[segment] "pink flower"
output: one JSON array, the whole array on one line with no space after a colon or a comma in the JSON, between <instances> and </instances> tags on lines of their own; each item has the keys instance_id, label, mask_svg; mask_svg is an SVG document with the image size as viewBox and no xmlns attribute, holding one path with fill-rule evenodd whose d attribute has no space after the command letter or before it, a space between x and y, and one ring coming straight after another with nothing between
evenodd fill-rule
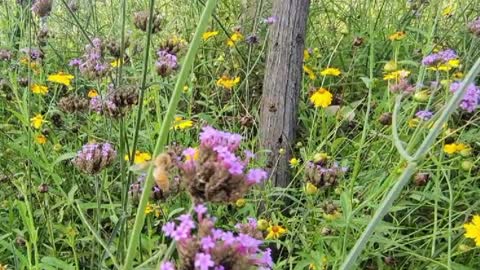
<instances>
[{"instance_id":1,"label":"pink flower","mask_svg":"<svg viewBox=\"0 0 480 270\"><path fill-rule=\"evenodd\" d=\"M211 257L211 255L206 253L197 253L195 257L195 261L194 263L195 269L203 270L207 270L210 268L208 267L213 267L215 264Z\"/></svg>"}]
</instances>

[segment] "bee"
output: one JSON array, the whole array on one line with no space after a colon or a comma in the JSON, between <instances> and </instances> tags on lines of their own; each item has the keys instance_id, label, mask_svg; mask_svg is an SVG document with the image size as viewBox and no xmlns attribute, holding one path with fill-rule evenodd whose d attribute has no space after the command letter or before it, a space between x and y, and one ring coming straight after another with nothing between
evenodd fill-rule
<instances>
[{"instance_id":1,"label":"bee","mask_svg":"<svg viewBox=\"0 0 480 270\"><path fill-rule=\"evenodd\" d=\"M168 191L170 187L170 183L168 177L168 171L172 165L172 161L170 155L165 153L161 154L155 158L154 163L155 169L154 167L153 176L155 180L155 181L158 186L162 191L166 192Z\"/></svg>"},{"instance_id":2,"label":"bee","mask_svg":"<svg viewBox=\"0 0 480 270\"><path fill-rule=\"evenodd\" d=\"M170 188L169 175L169 171L172 165L172 161L171 156L167 153L162 153L156 157L153 161L144 162L140 164L135 165L130 168L134 171L143 171L147 170L153 164L154 168L153 173L153 177L157 185L163 192L167 192Z\"/></svg>"}]
</instances>

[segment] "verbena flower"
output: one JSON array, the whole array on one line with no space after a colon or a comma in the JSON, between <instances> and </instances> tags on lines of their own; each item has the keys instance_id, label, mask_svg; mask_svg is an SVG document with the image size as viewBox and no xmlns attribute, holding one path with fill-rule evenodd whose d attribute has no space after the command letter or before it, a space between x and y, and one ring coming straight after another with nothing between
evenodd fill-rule
<instances>
[{"instance_id":1,"label":"verbena flower","mask_svg":"<svg viewBox=\"0 0 480 270\"><path fill-rule=\"evenodd\" d=\"M76 157L72 161L75 166L80 170L85 173L90 174L95 174L99 172L108 166L111 165L116 157L116 152L110 143L90 143L85 145L84 145L80 151L78 151Z\"/></svg>"},{"instance_id":2,"label":"verbena flower","mask_svg":"<svg viewBox=\"0 0 480 270\"><path fill-rule=\"evenodd\" d=\"M157 53L158 58L155 64L155 67L158 74L162 76L167 76L169 75L179 67L178 63L177 56L168 52L163 50L159 50Z\"/></svg>"},{"instance_id":3,"label":"verbena flower","mask_svg":"<svg viewBox=\"0 0 480 270\"><path fill-rule=\"evenodd\" d=\"M473 21L468 24L468 27L469 31L478 37L480 37L480 16Z\"/></svg>"},{"instance_id":4,"label":"verbena flower","mask_svg":"<svg viewBox=\"0 0 480 270\"><path fill-rule=\"evenodd\" d=\"M176 245L179 256L178 265L179 269L271 269L273 264L270 249L262 249L263 239L263 234L258 229L256 219L249 219L247 224L236 224L237 232L227 231L221 229L215 228L215 220L208 215L206 208L202 205L198 205L194 208L196 215L182 215L176 219L176 222L172 221L165 224L162 229L166 236L170 237L176 240ZM172 262L163 262L161 267L167 267L164 269L175 269Z\"/></svg>"},{"instance_id":5,"label":"verbena flower","mask_svg":"<svg viewBox=\"0 0 480 270\"><path fill-rule=\"evenodd\" d=\"M85 46L85 51L84 55L80 58L72 59L69 64L69 65L78 67L81 73L88 78L95 79L104 77L108 73L110 65L105 61L104 56L105 46L100 38L93 38L92 43Z\"/></svg>"},{"instance_id":6,"label":"verbena flower","mask_svg":"<svg viewBox=\"0 0 480 270\"><path fill-rule=\"evenodd\" d=\"M478 108L480 99L480 88L479 88L473 84L469 84L467 88L466 92L464 95L460 104L460 107L464 110L468 112L472 112L476 110ZM454 93L458 91L463 83L457 82L453 82L450 87L450 91Z\"/></svg>"},{"instance_id":7,"label":"verbena flower","mask_svg":"<svg viewBox=\"0 0 480 270\"><path fill-rule=\"evenodd\" d=\"M423 110L419 111L415 114L417 118L418 118L423 121L427 121L431 119L433 115L434 114L430 111L426 110Z\"/></svg>"},{"instance_id":8,"label":"verbena flower","mask_svg":"<svg viewBox=\"0 0 480 270\"><path fill-rule=\"evenodd\" d=\"M203 128L200 134L200 146L196 149L188 148L183 151L184 160L179 164L185 186L195 201L200 202L204 201L219 202L234 202L242 197L252 185L264 181L267 177L267 173L260 168L247 169L248 164L251 159L251 155L247 155L245 159L241 159L236 153L240 145L242 137L238 134L223 132L208 126Z\"/></svg>"},{"instance_id":9,"label":"verbena flower","mask_svg":"<svg viewBox=\"0 0 480 270\"><path fill-rule=\"evenodd\" d=\"M445 50L430 54L422 59L422 63L423 65L432 67L447 63L448 61L453 60L458 58L458 56L455 51L451 49L446 49L448 50Z\"/></svg>"},{"instance_id":10,"label":"verbena flower","mask_svg":"<svg viewBox=\"0 0 480 270\"><path fill-rule=\"evenodd\" d=\"M107 97L95 96L90 99L90 109L95 112L109 116L114 118L125 115L131 108L138 103L138 99L139 97L137 89L133 86L123 86L118 88L114 88L111 85L109 91L106 96Z\"/></svg>"}]
</instances>

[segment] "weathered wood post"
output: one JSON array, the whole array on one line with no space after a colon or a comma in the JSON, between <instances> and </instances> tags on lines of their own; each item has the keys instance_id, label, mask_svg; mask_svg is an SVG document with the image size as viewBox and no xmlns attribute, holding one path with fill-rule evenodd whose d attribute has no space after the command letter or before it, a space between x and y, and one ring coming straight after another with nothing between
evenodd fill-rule
<instances>
[{"instance_id":1,"label":"weathered wood post","mask_svg":"<svg viewBox=\"0 0 480 270\"><path fill-rule=\"evenodd\" d=\"M275 185L283 187L289 185L289 178L288 169L294 141L297 121L297 107L303 71L303 53L305 46L306 25L310 0L274 0L272 15L278 19L271 27L270 31L268 55L261 103L260 124L261 146L272 151L269 157L269 163L272 170L272 179ZM277 155L281 148L285 149L285 155Z\"/></svg>"}]
</instances>

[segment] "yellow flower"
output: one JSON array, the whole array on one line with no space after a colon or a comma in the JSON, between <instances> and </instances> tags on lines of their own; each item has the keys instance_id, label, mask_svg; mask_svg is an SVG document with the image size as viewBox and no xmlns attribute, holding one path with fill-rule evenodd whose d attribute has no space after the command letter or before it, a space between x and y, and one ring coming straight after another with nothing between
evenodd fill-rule
<instances>
[{"instance_id":1,"label":"yellow flower","mask_svg":"<svg viewBox=\"0 0 480 270\"><path fill-rule=\"evenodd\" d=\"M310 58L311 57L308 49L304 49L304 61L308 61Z\"/></svg>"},{"instance_id":2,"label":"yellow flower","mask_svg":"<svg viewBox=\"0 0 480 270\"><path fill-rule=\"evenodd\" d=\"M306 74L308 75L309 79L314 80L316 79L316 76L313 70L307 66L305 65L303 65L303 69Z\"/></svg>"},{"instance_id":3,"label":"yellow flower","mask_svg":"<svg viewBox=\"0 0 480 270\"><path fill-rule=\"evenodd\" d=\"M47 142L47 138L42 134L40 134L36 136L35 139L36 142L41 145L45 144Z\"/></svg>"},{"instance_id":4,"label":"yellow flower","mask_svg":"<svg viewBox=\"0 0 480 270\"><path fill-rule=\"evenodd\" d=\"M406 78L410 73L410 71L402 69L403 70L394 71L389 73L385 75L383 79L386 80L397 80L402 78Z\"/></svg>"},{"instance_id":5,"label":"yellow flower","mask_svg":"<svg viewBox=\"0 0 480 270\"><path fill-rule=\"evenodd\" d=\"M153 213L155 217L159 217L161 213L160 208L158 205L150 204L152 203L148 202L146 207L145 210L145 215L147 215Z\"/></svg>"},{"instance_id":6,"label":"yellow flower","mask_svg":"<svg viewBox=\"0 0 480 270\"><path fill-rule=\"evenodd\" d=\"M46 86L41 85L37 84L33 84L32 86L31 84L31 89L32 93L40 95L46 95L48 92L48 87Z\"/></svg>"},{"instance_id":7,"label":"yellow flower","mask_svg":"<svg viewBox=\"0 0 480 270\"><path fill-rule=\"evenodd\" d=\"M89 90L89 91L87 95L89 98L93 98L98 96L98 92L94 89L93 89Z\"/></svg>"},{"instance_id":8,"label":"yellow flower","mask_svg":"<svg viewBox=\"0 0 480 270\"><path fill-rule=\"evenodd\" d=\"M453 14L453 7L454 6L450 5L446 7L445 7L442 12L442 15L446 17L452 16Z\"/></svg>"},{"instance_id":9,"label":"yellow flower","mask_svg":"<svg viewBox=\"0 0 480 270\"><path fill-rule=\"evenodd\" d=\"M216 85L224 88L230 90L240 82L240 77L236 77L232 78L229 77L224 75L224 76L217 80Z\"/></svg>"},{"instance_id":10,"label":"yellow flower","mask_svg":"<svg viewBox=\"0 0 480 270\"><path fill-rule=\"evenodd\" d=\"M319 88L318 90L311 95L310 99L311 103L313 103L316 108L320 107L325 108L329 106L332 102L333 98L333 96L327 89L323 88Z\"/></svg>"},{"instance_id":11,"label":"yellow flower","mask_svg":"<svg viewBox=\"0 0 480 270\"><path fill-rule=\"evenodd\" d=\"M341 72L338 68L333 68L329 67L325 69L320 72L321 75L324 76L338 76L342 73Z\"/></svg>"},{"instance_id":12,"label":"yellow flower","mask_svg":"<svg viewBox=\"0 0 480 270\"><path fill-rule=\"evenodd\" d=\"M238 31L236 31L236 33L235 31L227 41L227 45L231 47L233 47L237 42L242 40L243 39L243 35Z\"/></svg>"},{"instance_id":13,"label":"yellow flower","mask_svg":"<svg viewBox=\"0 0 480 270\"><path fill-rule=\"evenodd\" d=\"M239 208L243 207L244 205L245 207L246 201L246 200L242 198L238 199L235 203L235 205Z\"/></svg>"},{"instance_id":14,"label":"yellow flower","mask_svg":"<svg viewBox=\"0 0 480 270\"><path fill-rule=\"evenodd\" d=\"M316 186L309 182L307 182L307 184L305 186L305 193L308 195L312 195L316 193L317 193L318 189Z\"/></svg>"},{"instance_id":15,"label":"yellow flower","mask_svg":"<svg viewBox=\"0 0 480 270\"><path fill-rule=\"evenodd\" d=\"M209 31L211 32L207 32L203 33L202 38L205 42L206 41L211 38L216 36L220 33L217 31Z\"/></svg>"},{"instance_id":16,"label":"yellow flower","mask_svg":"<svg viewBox=\"0 0 480 270\"><path fill-rule=\"evenodd\" d=\"M399 31L397 32L396 32L388 37L390 39L388 40L394 41L398 41L404 39L406 36L406 32L404 31Z\"/></svg>"},{"instance_id":17,"label":"yellow flower","mask_svg":"<svg viewBox=\"0 0 480 270\"><path fill-rule=\"evenodd\" d=\"M471 148L467 145L462 143L452 143L450 144L445 144L444 147L443 151L449 155L468 150Z\"/></svg>"},{"instance_id":18,"label":"yellow flower","mask_svg":"<svg viewBox=\"0 0 480 270\"><path fill-rule=\"evenodd\" d=\"M34 117L30 118L31 125L36 129L40 129L42 126L44 122L46 122L41 114L36 114Z\"/></svg>"},{"instance_id":19,"label":"yellow flower","mask_svg":"<svg viewBox=\"0 0 480 270\"><path fill-rule=\"evenodd\" d=\"M259 219L257 222L257 228L262 231L267 230L269 226L269 222L267 220L263 219Z\"/></svg>"},{"instance_id":20,"label":"yellow flower","mask_svg":"<svg viewBox=\"0 0 480 270\"><path fill-rule=\"evenodd\" d=\"M47 82L48 81L55 83L61 84L66 86L70 86L71 84L71 82L74 78L74 76L67 73L59 72L58 73L49 75L47 78Z\"/></svg>"},{"instance_id":21,"label":"yellow flower","mask_svg":"<svg viewBox=\"0 0 480 270\"><path fill-rule=\"evenodd\" d=\"M477 247L480 247L480 215L474 215L474 216L471 222L469 223L464 224L465 234L463 235L467 238L474 239Z\"/></svg>"},{"instance_id":22,"label":"yellow flower","mask_svg":"<svg viewBox=\"0 0 480 270\"><path fill-rule=\"evenodd\" d=\"M140 164L151 160L151 154L150 154L146 152L141 152L137 150L135 153L134 160L134 164ZM127 153L124 158L127 161L129 161L129 156Z\"/></svg>"},{"instance_id":23,"label":"yellow flower","mask_svg":"<svg viewBox=\"0 0 480 270\"><path fill-rule=\"evenodd\" d=\"M460 60L458 59L451 59L453 60L449 60L447 63L441 64L437 66L427 68L428 70L441 71L449 71L454 68L458 68L460 65Z\"/></svg>"},{"instance_id":24,"label":"yellow flower","mask_svg":"<svg viewBox=\"0 0 480 270\"><path fill-rule=\"evenodd\" d=\"M277 239L284 235L287 231L286 229L281 226L277 225L272 225L274 226L269 226L267 230L268 233L265 239Z\"/></svg>"},{"instance_id":25,"label":"yellow flower","mask_svg":"<svg viewBox=\"0 0 480 270\"><path fill-rule=\"evenodd\" d=\"M175 117L175 120L172 128L176 130L183 130L189 128L193 126L193 121L191 120L185 120L181 117Z\"/></svg>"},{"instance_id":26,"label":"yellow flower","mask_svg":"<svg viewBox=\"0 0 480 270\"><path fill-rule=\"evenodd\" d=\"M296 158L291 158L289 162L291 167L293 168L298 166L300 164L300 160Z\"/></svg>"},{"instance_id":27,"label":"yellow flower","mask_svg":"<svg viewBox=\"0 0 480 270\"><path fill-rule=\"evenodd\" d=\"M324 217L326 220L330 220L331 221L337 219L341 216L341 212L337 210L333 211L335 212L328 214L330 213L324 213Z\"/></svg>"},{"instance_id":28,"label":"yellow flower","mask_svg":"<svg viewBox=\"0 0 480 270\"><path fill-rule=\"evenodd\" d=\"M116 68L123 64L123 61L121 59L117 59L113 61L109 64L114 68Z\"/></svg>"}]
</instances>

